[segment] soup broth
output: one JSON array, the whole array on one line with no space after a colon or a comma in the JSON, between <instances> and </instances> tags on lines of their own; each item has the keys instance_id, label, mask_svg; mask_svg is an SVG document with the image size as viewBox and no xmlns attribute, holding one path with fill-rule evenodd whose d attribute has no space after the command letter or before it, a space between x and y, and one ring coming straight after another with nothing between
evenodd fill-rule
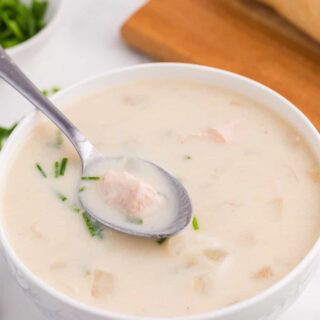
<instances>
[{"instance_id":1,"label":"soup broth","mask_svg":"<svg viewBox=\"0 0 320 320\"><path fill-rule=\"evenodd\" d=\"M193 82L168 80L131 83L106 89L78 99L63 110L103 154L112 156L139 157L156 163L170 172L183 183L190 194L194 206L195 218L188 228L176 236L161 241L128 236L102 227L88 216L78 203L77 192L86 192L86 185L79 187L81 176L80 160L71 144L49 121L42 120L34 127L13 159L7 178L2 220L8 237L17 254L32 272L55 289L79 301L97 308L124 314L139 316L181 316L206 312L225 307L253 296L276 283L298 264L318 238L320 229L320 172L315 158L302 138L288 123L259 103L234 92ZM101 179L85 182L98 185Z\"/></svg>"}]
</instances>

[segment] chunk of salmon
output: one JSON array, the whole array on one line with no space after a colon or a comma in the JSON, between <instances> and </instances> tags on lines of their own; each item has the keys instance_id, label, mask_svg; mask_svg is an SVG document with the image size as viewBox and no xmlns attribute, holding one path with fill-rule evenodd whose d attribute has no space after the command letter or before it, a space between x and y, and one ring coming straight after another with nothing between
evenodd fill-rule
<instances>
[{"instance_id":1,"label":"chunk of salmon","mask_svg":"<svg viewBox=\"0 0 320 320\"><path fill-rule=\"evenodd\" d=\"M205 139L218 143L229 143L233 141L235 128L239 121L231 121L233 122L225 123L220 125L212 126L200 132L188 135L181 138L181 143L185 143L189 141L189 140L198 139Z\"/></svg>"},{"instance_id":2,"label":"chunk of salmon","mask_svg":"<svg viewBox=\"0 0 320 320\"><path fill-rule=\"evenodd\" d=\"M231 124L226 124L214 127L211 127L207 129L206 134L208 137L218 143L227 143L232 142L234 133L234 123L229 123Z\"/></svg>"},{"instance_id":3,"label":"chunk of salmon","mask_svg":"<svg viewBox=\"0 0 320 320\"><path fill-rule=\"evenodd\" d=\"M125 171L120 171L108 170L104 175L102 181L102 190L108 204L121 210L128 214L138 215L140 213L147 207L154 203L158 200L158 195L156 190L152 186L147 184L140 179Z\"/></svg>"}]
</instances>

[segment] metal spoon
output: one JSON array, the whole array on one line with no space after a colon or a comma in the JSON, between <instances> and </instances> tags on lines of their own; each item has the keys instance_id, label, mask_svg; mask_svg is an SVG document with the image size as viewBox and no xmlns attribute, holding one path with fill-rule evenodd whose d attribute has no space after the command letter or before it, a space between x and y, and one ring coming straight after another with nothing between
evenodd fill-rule
<instances>
[{"instance_id":1,"label":"metal spoon","mask_svg":"<svg viewBox=\"0 0 320 320\"><path fill-rule=\"evenodd\" d=\"M74 146L80 157L82 164L82 172L85 177L87 168L92 166L98 161L109 158L99 153L91 143L86 138L60 110L48 99L43 95L40 91L27 77L9 57L4 50L0 48L0 77L13 87L35 106L39 110L47 116L68 138ZM98 221L103 225L109 228L128 234L136 236L160 238L172 236L182 230L190 223L192 216L192 206L190 198L184 186L174 177L162 168L153 163L141 159L137 159L148 165L152 165L167 179L175 193L177 201L177 210L175 218L170 226L162 230L150 230L150 232L136 230L132 230L123 226L114 224L103 218L97 213L92 211L81 198L81 193L78 194L79 199L84 208L93 219Z\"/></svg>"}]
</instances>

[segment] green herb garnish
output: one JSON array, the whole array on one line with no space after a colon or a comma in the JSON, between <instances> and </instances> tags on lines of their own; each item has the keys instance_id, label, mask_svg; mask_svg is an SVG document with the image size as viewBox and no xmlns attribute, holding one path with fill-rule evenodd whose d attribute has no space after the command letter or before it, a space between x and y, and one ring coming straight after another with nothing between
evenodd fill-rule
<instances>
[{"instance_id":1,"label":"green herb garnish","mask_svg":"<svg viewBox=\"0 0 320 320\"><path fill-rule=\"evenodd\" d=\"M54 175L56 178L59 177L59 162L57 161L55 161L54 166L54 170L55 174Z\"/></svg>"},{"instance_id":2,"label":"green herb garnish","mask_svg":"<svg viewBox=\"0 0 320 320\"><path fill-rule=\"evenodd\" d=\"M57 131L57 133L54 141L53 146L58 149L61 148L61 147L63 143L63 137L61 131Z\"/></svg>"},{"instance_id":3,"label":"green herb garnish","mask_svg":"<svg viewBox=\"0 0 320 320\"><path fill-rule=\"evenodd\" d=\"M186 160L190 160L193 158L189 155L185 155L184 158Z\"/></svg>"},{"instance_id":4,"label":"green herb garnish","mask_svg":"<svg viewBox=\"0 0 320 320\"><path fill-rule=\"evenodd\" d=\"M83 176L82 175L81 180L100 180L100 177L98 176Z\"/></svg>"},{"instance_id":5,"label":"green herb garnish","mask_svg":"<svg viewBox=\"0 0 320 320\"><path fill-rule=\"evenodd\" d=\"M41 174L44 178L47 178L47 175L40 164L38 163L36 163L36 167Z\"/></svg>"},{"instance_id":6,"label":"green herb garnish","mask_svg":"<svg viewBox=\"0 0 320 320\"><path fill-rule=\"evenodd\" d=\"M1 127L0 128L0 150L1 150L5 141L10 135L16 127L17 125L17 123L14 124L14 125L9 128Z\"/></svg>"},{"instance_id":7,"label":"green herb garnish","mask_svg":"<svg viewBox=\"0 0 320 320\"><path fill-rule=\"evenodd\" d=\"M49 91L47 89L43 89L45 90L42 90L42 94L47 97L49 96Z\"/></svg>"},{"instance_id":8,"label":"green herb garnish","mask_svg":"<svg viewBox=\"0 0 320 320\"><path fill-rule=\"evenodd\" d=\"M192 222L193 229L196 231L199 230L199 225L197 219L196 215L195 217L194 215Z\"/></svg>"},{"instance_id":9,"label":"green herb garnish","mask_svg":"<svg viewBox=\"0 0 320 320\"><path fill-rule=\"evenodd\" d=\"M53 86L55 87L52 87L51 91L53 92L51 93L56 93L60 91L61 89L61 88L57 86Z\"/></svg>"},{"instance_id":10,"label":"green herb garnish","mask_svg":"<svg viewBox=\"0 0 320 320\"><path fill-rule=\"evenodd\" d=\"M59 161L55 161L54 166L54 175L57 179L60 176L64 176L66 168L68 162L68 158L64 157L59 163Z\"/></svg>"},{"instance_id":11,"label":"green herb garnish","mask_svg":"<svg viewBox=\"0 0 320 320\"><path fill-rule=\"evenodd\" d=\"M59 176L64 176L64 175L68 161L68 158L63 158L61 162L59 174L61 175Z\"/></svg>"},{"instance_id":12,"label":"green herb garnish","mask_svg":"<svg viewBox=\"0 0 320 320\"><path fill-rule=\"evenodd\" d=\"M18 0L0 0L0 45L4 48L10 48L32 37L40 31L45 25L44 18L47 10L48 2L47 0L32 0L31 4L25 4L24 1Z\"/></svg>"},{"instance_id":13,"label":"green herb garnish","mask_svg":"<svg viewBox=\"0 0 320 320\"><path fill-rule=\"evenodd\" d=\"M81 212L81 209L76 205L72 205L71 208L74 212L79 213Z\"/></svg>"},{"instance_id":14,"label":"green herb garnish","mask_svg":"<svg viewBox=\"0 0 320 320\"><path fill-rule=\"evenodd\" d=\"M86 190L86 187L84 186L79 188L79 192L82 192Z\"/></svg>"},{"instance_id":15,"label":"green herb garnish","mask_svg":"<svg viewBox=\"0 0 320 320\"><path fill-rule=\"evenodd\" d=\"M103 230L99 224L92 221L92 220L86 211L84 211L82 212L82 216L84 220L84 221L89 232L92 237L97 237L102 238L102 233L101 235L102 230Z\"/></svg>"},{"instance_id":16,"label":"green herb garnish","mask_svg":"<svg viewBox=\"0 0 320 320\"><path fill-rule=\"evenodd\" d=\"M127 216L126 219L127 221L134 224L141 225L143 224L143 219L135 217L129 216Z\"/></svg>"},{"instance_id":17,"label":"green herb garnish","mask_svg":"<svg viewBox=\"0 0 320 320\"><path fill-rule=\"evenodd\" d=\"M61 89L61 88L57 86L53 86L53 87L48 89L44 89L42 90L42 94L47 97L48 97L60 91Z\"/></svg>"},{"instance_id":18,"label":"green herb garnish","mask_svg":"<svg viewBox=\"0 0 320 320\"><path fill-rule=\"evenodd\" d=\"M160 246L162 244L168 239L166 238L160 238L162 239L158 239L157 242Z\"/></svg>"},{"instance_id":19,"label":"green herb garnish","mask_svg":"<svg viewBox=\"0 0 320 320\"><path fill-rule=\"evenodd\" d=\"M60 193L57 193L58 198L63 202L67 201L68 198L64 195Z\"/></svg>"}]
</instances>

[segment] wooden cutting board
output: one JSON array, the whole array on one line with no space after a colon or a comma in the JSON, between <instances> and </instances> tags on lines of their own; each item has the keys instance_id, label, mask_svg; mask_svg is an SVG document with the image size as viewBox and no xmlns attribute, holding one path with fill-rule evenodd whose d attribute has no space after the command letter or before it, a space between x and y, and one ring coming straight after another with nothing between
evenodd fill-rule
<instances>
[{"instance_id":1,"label":"wooden cutting board","mask_svg":"<svg viewBox=\"0 0 320 320\"><path fill-rule=\"evenodd\" d=\"M132 46L158 60L188 62L218 67L236 72L261 82L277 91L289 99L303 111L320 130L320 45L285 21L270 9L252 0L151 0L125 22L121 31L123 38Z\"/></svg>"}]
</instances>

